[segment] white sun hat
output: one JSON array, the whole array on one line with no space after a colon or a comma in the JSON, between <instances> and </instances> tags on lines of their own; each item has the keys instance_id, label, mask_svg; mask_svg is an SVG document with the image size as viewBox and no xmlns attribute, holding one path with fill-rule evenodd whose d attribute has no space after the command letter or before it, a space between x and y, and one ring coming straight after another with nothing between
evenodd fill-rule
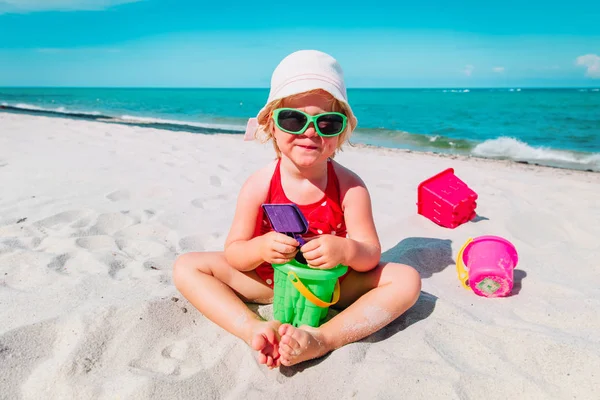
<instances>
[{"instance_id":1,"label":"white sun hat","mask_svg":"<svg viewBox=\"0 0 600 400\"><path fill-rule=\"evenodd\" d=\"M272 74L269 97L265 106L261 109L256 118L249 119L244 140L252 140L260 121L264 119L268 105L274 101L313 90L320 89L326 91L345 106L347 111L348 125L351 131L355 129L357 122L348 101L342 68L335 58L323 52L315 50L300 50L289 55L280 62Z\"/></svg>"}]
</instances>

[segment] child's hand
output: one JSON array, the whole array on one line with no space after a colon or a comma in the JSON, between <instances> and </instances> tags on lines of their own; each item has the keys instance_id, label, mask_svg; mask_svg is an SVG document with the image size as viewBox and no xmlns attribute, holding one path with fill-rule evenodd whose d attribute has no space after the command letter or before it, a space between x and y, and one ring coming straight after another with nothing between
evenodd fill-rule
<instances>
[{"instance_id":1,"label":"child's hand","mask_svg":"<svg viewBox=\"0 0 600 400\"><path fill-rule=\"evenodd\" d=\"M292 260L298 251L299 243L294 239L284 234L272 231L262 236L261 248L260 249L261 256L265 262L272 264L284 264Z\"/></svg>"},{"instance_id":2,"label":"child's hand","mask_svg":"<svg viewBox=\"0 0 600 400\"><path fill-rule=\"evenodd\" d=\"M344 257L345 239L331 234L326 234L310 240L301 249L303 255L310 267L321 269L330 269L344 263Z\"/></svg>"}]
</instances>

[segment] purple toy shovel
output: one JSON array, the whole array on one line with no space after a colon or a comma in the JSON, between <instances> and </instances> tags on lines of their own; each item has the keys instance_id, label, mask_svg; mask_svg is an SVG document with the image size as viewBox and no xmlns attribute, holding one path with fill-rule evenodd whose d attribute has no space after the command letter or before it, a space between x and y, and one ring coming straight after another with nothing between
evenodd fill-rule
<instances>
[{"instance_id":1,"label":"purple toy shovel","mask_svg":"<svg viewBox=\"0 0 600 400\"><path fill-rule=\"evenodd\" d=\"M282 233L294 238L299 242L300 246L302 246L307 242L300 236L308 231L308 224L304 216L296 204L263 204L262 207L270 222L273 229L277 232ZM300 252L297 252L296 261L306 264L306 261Z\"/></svg>"},{"instance_id":2,"label":"purple toy shovel","mask_svg":"<svg viewBox=\"0 0 600 400\"><path fill-rule=\"evenodd\" d=\"M308 232L308 224L304 216L296 204L263 204L262 207L270 222L274 230L294 238L299 242L301 246L306 243L301 234Z\"/></svg>"}]
</instances>

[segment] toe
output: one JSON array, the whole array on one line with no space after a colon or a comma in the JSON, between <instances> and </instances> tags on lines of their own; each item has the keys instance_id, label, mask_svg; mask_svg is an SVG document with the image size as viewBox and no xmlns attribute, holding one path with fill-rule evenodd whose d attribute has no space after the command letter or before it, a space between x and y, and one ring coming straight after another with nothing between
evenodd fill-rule
<instances>
[{"instance_id":1,"label":"toe","mask_svg":"<svg viewBox=\"0 0 600 400\"><path fill-rule=\"evenodd\" d=\"M271 329L267 329L263 334L263 335L268 343L273 344L275 344L277 341L276 330Z\"/></svg>"},{"instance_id":2,"label":"toe","mask_svg":"<svg viewBox=\"0 0 600 400\"><path fill-rule=\"evenodd\" d=\"M262 350L265 346L267 342L266 338L262 335L260 334L256 334L252 339L251 345L253 349L258 351Z\"/></svg>"},{"instance_id":3,"label":"toe","mask_svg":"<svg viewBox=\"0 0 600 400\"><path fill-rule=\"evenodd\" d=\"M279 326L278 331L279 335L282 336L289 334L295 329L292 325L288 324L283 324Z\"/></svg>"},{"instance_id":4,"label":"toe","mask_svg":"<svg viewBox=\"0 0 600 400\"><path fill-rule=\"evenodd\" d=\"M292 365L292 363L289 359L281 357L283 358L279 359L281 360L281 365L288 366Z\"/></svg>"},{"instance_id":5,"label":"toe","mask_svg":"<svg viewBox=\"0 0 600 400\"><path fill-rule=\"evenodd\" d=\"M258 355L257 359L260 365L261 364L266 364L267 362L267 357L266 355L262 353L258 353Z\"/></svg>"},{"instance_id":6,"label":"toe","mask_svg":"<svg viewBox=\"0 0 600 400\"><path fill-rule=\"evenodd\" d=\"M288 350L288 357L289 357L295 354L301 347L301 343L292 336L287 335L283 337L280 344L280 348L283 345L287 346Z\"/></svg>"},{"instance_id":7,"label":"toe","mask_svg":"<svg viewBox=\"0 0 600 400\"><path fill-rule=\"evenodd\" d=\"M293 340L291 336L289 335L285 335L281 337L280 341L280 345L283 344L289 345L292 340Z\"/></svg>"},{"instance_id":8,"label":"toe","mask_svg":"<svg viewBox=\"0 0 600 400\"><path fill-rule=\"evenodd\" d=\"M288 344L282 343L279 347L279 352L281 357L289 358L292 354L293 350Z\"/></svg>"}]
</instances>

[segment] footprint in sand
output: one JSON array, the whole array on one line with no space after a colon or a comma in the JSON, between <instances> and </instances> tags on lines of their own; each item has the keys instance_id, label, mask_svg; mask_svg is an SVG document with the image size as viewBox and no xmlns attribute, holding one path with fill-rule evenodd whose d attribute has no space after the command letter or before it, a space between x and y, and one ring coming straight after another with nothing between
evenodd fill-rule
<instances>
[{"instance_id":1,"label":"footprint in sand","mask_svg":"<svg viewBox=\"0 0 600 400\"><path fill-rule=\"evenodd\" d=\"M87 227L92 221L92 219L90 218L81 218L81 219L77 221L70 225L73 229L74 228L78 229Z\"/></svg>"},{"instance_id":2,"label":"footprint in sand","mask_svg":"<svg viewBox=\"0 0 600 400\"><path fill-rule=\"evenodd\" d=\"M12 252L18 250L29 250L34 249L42 243L42 239L37 237L8 237L0 242L0 254Z\"/></svg>"},{"instance_id":3,"label":"footprint in sand","mask_svg":"<svg viewBox=\"0 0 600 400\"><path fill-rule=\"evenodd\" d=\"M141 240L122 238L116 238L116 244L119 250L124 252L136 259L147 259L153 257L160 257L174 252L173 250L162 244L155 241Z\"/></svg>"},{"instance_id":4,"label":"footprint in sand","mask_svg":"<svg viewBox=\"0 0 600 400\"><path fill-rule=\"evenodd\" d=\"M114 202L131 199L130 198L130 192L127 190L119 190L106 195L106 198Z\"/></svg>"},{"instance_id":5,"label":"footprint in sand","mask_svg":"<svg viewBox=\"0 0 600 400\"><path fill-rule=\"evenodd\" d=\"M174 255L172 258L160 257L149 259L143 263L144 268L152 270L156 270L167 271L170 273L174 262Z\"/></svg>"},{"instance_id":6,"label":"footprint in sand","mask_svg":"<svg viewBox=\"0 0 600 400\"><path fill-rule=\"evenodd\" d=\"M115 323L120 322L116 320L113 309L104 312L104 316L96 314L91 320L83 321L84 326L80 327L86 334L79 341L76 348L70 352L69 359L65 360L65 367L67 367L69 376L84 376L93 372L107 368L107 354L109 349L114 348L115 344Z\"/></svg>"},{"instance_id":7,"label":"footprint in sand","mask_svg":"<svg viewBox=\"0 0 600 400\"><path fill-rule=\"evenodd\" d=\"M71 256L67 253L65 253L57 256L49 263L47 265L48 268L55 271L60 273L64 273L66 272L65 267L65 265Z\"/></svg>"},{"instance_id":8,"label":"footprint in sand","mask_svg":"<svg viewBox=\"0 0 600 400\"><path fill-rule=\"evenodd\" d=\"M195 199L194 198L191 202L192 206L196 207L197 208L204 209L204 207L203 200L199 198Z\"/></svg>"},{"instance_id":9,"label":"footprint in sand","mask_svg":"<svg viewBox=\"0 0 600 400\"><path fill-rule=\"evenodd\" d=\"M17 399L23 397L22 387L30 379L33 372L42 364L41 360L48 360L53 354L53 344L57 337L55 320L48 320L10 330L0 336L0 373L3 377L2 398L9 399ZM9 382L18 383L20 384L9 384ZM44 369L44 373L49 372Z\"/></svg>"},{"instance_id":10,"label":"footprint in sand","mask_svg":"<svg viewBox=\"0 0 600 400\"><path fill-rule=\"evenodd\" d=\"M109 262L109 269L108 273L111 278L115 278L118 272L126 267L126 263L121 259L116 259Z\"/></svg>"},{"instance_id":11,"label":"footprint in sand","mask_svg":"<svg viewBox=\"0 0 600 400\"><path fill-rule=\"evenodd\" d=\"M217 176L214 175L210 176L210 181L211 185L216 187L220 187L222 183L221 184L221 179Z\"/></svg>"},{"instance_id":12,"label":"footprint in sand","mask_svg":"<svg viewBox=\"0 0 600 400\"><path fill-rule=\"evenodd\" d=\"M113 249L117 248L115 241L112 237L105 235L101 235L99 236L93 236L78 238L75 242L77 246L82 248L88 250L92 251L105 248L109 248Z\"/></svg>"},{"instance_id":13,"label":"footprint in sand","mask_svg":"<svg viewBox=\"0 0 600 400\"><path fill-rule=\"evenodd\" d=\"M97 219L96 224L90 229L92 234L102 234L111 235L118 231L133 225L136 223L136 220L130 216L126 215L122 213L106 213L104 214L100 214Z\"/></svg>"},{"instance_id":14,"label":"footprint in sand","mask_svg":"<svg viewBox=\"0 0 600 400\"><path fill-rule=\"evenodd\" d=\"M61 267L67 260L67 258L61 259L57 255L42 251L34 251L22 249L16 249L2 255L2 266L7 265L12 267L0 276L3 281L3 286L18 290L34 291L40 288L46 289L50 286L57 284L57 275L53 273L45 273L44 270L56 267L59 271ZM0 362L0 371L2 367L2 362Z\"/></svg>"},{"instance_id":15,"label":"footprint in sand","mask_svg":"<svg viewBox=\"0 0 600 400\"><path fill-rule=\"evenodd\" d=\"M207 238L200 236L195 235L191 236L183 237L179 242L179 246L183 252L198 251L205 251L205 245Z\"/></svg>"},{"instance_id":16,"label":"footprint in sand","mask_svg":"<svg viewBox=\"0 0 600 400\"><path fill-rule=\"evenodd\" d=\"M198 318L198 314L188 302L173 298L149 303L140 317L138 323L128 336L132 343L123 343L134 357L129 361L129 366L134 372L145 376L149 373L182 379L192 376L218 365L222 365L222 360L225 355L231 353L231 347L225 345L216 347L211 345L222 338L223 333L218 330L211 328L199 331L197 326L206 323L204 319ZM231 337L231 344L235 343ZM207 356L207 348L210 349Z\"/></svg>"},{"instance_id":17,"label":"footprint in sand","mask_svg":"<svg viewBox=\"0 0 600 400\"><path fill-rule=\"evenodd\" d=\"M55 229L61 229L67 226L75 223L82 219L87 219L90 213L89 211L81 210L72 210L68 211L62 212L38 221L33 223L42 233L46 233L44 228Z\"/></svg>"},{"instance_id":18,"label":"footprint in sand","mask_svg":"<svg viewBox=\"0 0 600 400\"><path fill-rule=\"evenodd\" d=\"M150 219L156 215L156 211L149 209L145 209L144 211L144 215L148 218L146 219Z\"/></svg>"}]
</instances>

